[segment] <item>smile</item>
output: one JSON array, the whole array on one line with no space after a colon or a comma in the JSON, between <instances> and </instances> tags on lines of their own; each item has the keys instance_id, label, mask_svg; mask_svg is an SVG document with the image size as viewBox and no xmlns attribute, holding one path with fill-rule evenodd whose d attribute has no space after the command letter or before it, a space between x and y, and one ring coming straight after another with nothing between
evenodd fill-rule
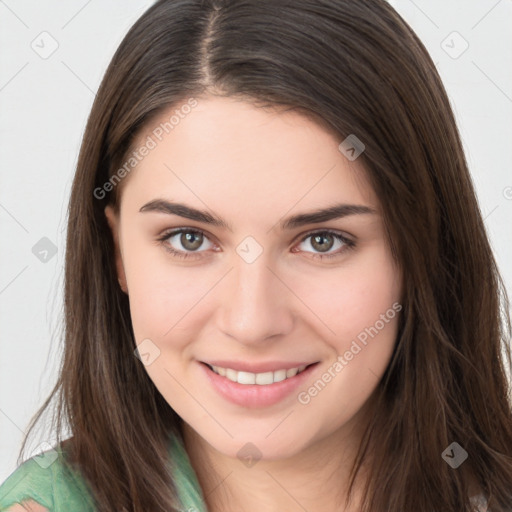
<instances>
[{"instance_id":1,"label":"smile","mask_svg":"<svg viewBox=\"0 0 512 512\"><path fill-rule=\"evenodd\" d=\"M244 371L236 371L234 369L208 365L215 373L230 380L230 381L245 385L267 385L282 381L295 376L306 369L306 365L294 368L286 369L282 369L260 373L255 373Z\"/></svg>"},{"instance_id":2,"label":"smile","mask_svg":"<svg viewBox=\"0 0 512 512\"><path fill-rule=\"evenodd\" d=\"M287 368L282 368L286 363L277 364L273 363L259 364L258 373L246 371L251 365L247 363L234 363L245 368L237 370L229 368L226 360L223 366L215 365L204 362L200 362L201 373L216 392L224 399L238 406L246 408L258 408L271 406L293 396L297 389L304 387L308 379L312 378L312 373L316 371L319 362Z\"/></svg>"}]
</instances>

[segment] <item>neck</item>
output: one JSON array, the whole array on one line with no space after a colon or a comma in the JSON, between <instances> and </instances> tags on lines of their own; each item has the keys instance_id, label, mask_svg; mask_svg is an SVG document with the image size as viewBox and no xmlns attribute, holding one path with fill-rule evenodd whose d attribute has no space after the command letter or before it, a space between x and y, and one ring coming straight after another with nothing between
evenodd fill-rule
<instances>
[{"instance_id":1,"label":"neck","mask_svg":"<svg viewBox=\"0 0 512 512\"><path fill-rule=\"evenodd\" d=\"M310 445L301 451L286 458L271 460L261 459L249 467L245 465L237 458L228 457L214 448L185 423L183 427L185 447L202 488L208 512L258 512L264 511L311 512L352 512L358 510L363 470L359 473L354 486L353 497L347 506L345 502L347 496L350 473L360 439L354 432L360 432L360 428L353 428L347 434L347 429L340 430Z\"/></svg>"}]
</instances>

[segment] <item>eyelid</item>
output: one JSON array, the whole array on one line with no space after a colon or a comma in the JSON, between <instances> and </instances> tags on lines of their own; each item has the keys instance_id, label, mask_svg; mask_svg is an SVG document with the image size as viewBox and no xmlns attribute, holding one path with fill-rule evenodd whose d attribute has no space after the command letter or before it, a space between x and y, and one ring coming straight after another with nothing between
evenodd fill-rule
<instances>
[{"instance_id":1,"label":"eyelid","mask_svg":"<svg viewBox=\"0 0 512 512\"><path fill-rule=\"evenodd\" d=\"M172 228L165 230L157 237L157 241L162 242L162 243L166 241L170 238L179 234L184 233L193 233L201 235L215 245L216 243L211 239L216 237L214 237L204 230L200 229L201 228L183 226L183 227ZM194 254L194 251L186 251L191 254ZM195 254L201 253L207 251L199 251ZM183 250L179 252L184 252Z\"/></svg>"},{"instance_id":2,"label":"eyelid","mask_svg":"<svg viewBox=\"0 0 512 512\"><path fill-rule=\"evenodd\" d=\"M327 233L338 236L350 242L355 242L355 237L339 230L328 228L315 228L311 230L304 233L302 233L295 238L294 241L302 241L306 238L315 234Z\"/></svg>"},{"instance_id":3,"label":"eyelid","mask_svg":"<svg viewBox=\"0 0 512 512\"><path fill-rule=\"evenodd\" d=\"M335 229L325 228L315 228L300 234L294 238L293 244L302 243L308 238L316 234L329 234L344 243L345 247L337 252L331 253L326 253L303 251L318 259L323 259L334 258L351 249L356 245L356 241L352 235L348 235ZM172 254L183 257L193 257L209 251L185 251L173 249L169 244L165 244L166 240L181 233L196 233L202 235L212 243L215 244L211 239L211 235L206 231L200 228L183 226L182 227L172 228L166 230L156 239L160 242L165 245L165 249ZM303 252L301 251L293 251L296 252Z\"/></svg>"},{"instance_id":4,"label":"eyelid","mask_svg":"<svg viewBox=\"0 0 512 512\"><path fill-rule=\"evenodd\" d=\"M200 228L189 226L180 226L182 227L170 228L165 230L158 236L158 240L164 240L172 236L181 232L189 232L198 233L203 235L210 240L215 237L206 231ZM355 241L355 237L345 232L329 228L314 228L298 235L293 240L293 244L298 241L302 241L307 237L317 233L329 233L338 235L350 241Z\"/></svg>"},{"instance_id":5,"label":"eyelid","mask_svg":"<svg viewBox=\"0 0 512 512\"><path fill-rule=\"evenodd\" d=\"M175 235L183 232L190 233L197 233L202 235L211 241L216 238L208 232L200 228L188 226L180 226L182 227L171 228L163 230L160 235L156 238L161 241L161 240L165 240Z\"/></svg>"}]
</instances>

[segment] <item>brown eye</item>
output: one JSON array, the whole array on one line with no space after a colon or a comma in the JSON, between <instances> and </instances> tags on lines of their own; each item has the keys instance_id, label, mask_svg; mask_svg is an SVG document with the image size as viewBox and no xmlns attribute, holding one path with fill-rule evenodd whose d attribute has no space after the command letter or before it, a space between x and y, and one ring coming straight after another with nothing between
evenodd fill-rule
<instances>
[{"instance_id":1,"label":"brown eye","mask_svg":"<svg viewBox=\"0 0 512 512\"><path fill-rule=\"evenodd\" d=\"M355 247L355 242L340 234L329 230L310 233L303 237L301 243L299 246L304 244L306 247L299 250L311 253L313 258L319 259L332 258L340 256L349 250ZM333 247L337 248L338 250L330 252ZM308 245L313 251L308 250ZM305 242L310 239L309 243Z\"/></svg>"},{"instance_id":2,"label":"brown eye","mask_svg":"<svg viewBox=\"0 0 512 512\"><path fill-rule=\"evenodd\" d=\"M316 234L311 236L311 246L315 249L321 252L329 251L334 244L334 239L333 235L329 234Z\"/></svg>"},{"instance_id":3,"label":"brown eye","mask_svg":"<svg viewBox=\"0 0 512 512\"><path fill-rule=\"evenodd\" d=\"M179 239L181 244L186 250L195 251L202 245L203 241L203 234L196 232L182 232Z\"/></svg>"},{"instance_id":4,"label":"brown eye","mask_svg":"<svg viewBox=\"0 0 512 512\"><path fill-rule=\"evenodd\" d=\"M201 231L190 229L185 229L181 228L165 233L157 240L164 245L164 248L174 256L184 258L197 256L200 257L201 253L206 252L205 250L199 250L204 244L205 242L210 240ZM210 246L203 247L203 249L211 248L214 245L210 242Z\"/></svg>"}]
</instances>

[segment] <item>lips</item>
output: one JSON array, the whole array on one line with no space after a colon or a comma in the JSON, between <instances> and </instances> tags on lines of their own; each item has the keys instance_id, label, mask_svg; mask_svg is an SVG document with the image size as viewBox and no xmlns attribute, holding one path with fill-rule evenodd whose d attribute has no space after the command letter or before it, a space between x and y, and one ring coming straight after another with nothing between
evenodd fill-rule
<instances>
[{"instance_id":1,"label":"lips","mask_svg":"<svg viewBox=\"0 0 512 512\"><path fill-rule=\"evenodd\" d=\"M305 386L319 363L302 364L295 362L289 363L277 362L255 365L247 363L240 364L226 361L210 361L223 364L228 366L212 365L204 362L199 364L206 379L221 397L238 406L249 408L269 407L289 397L301 386ZM260 383L252 382L258 374L269 374L271 369L275 372L282 372L287 365L286 371L306 366L301 372L297 372L292 376L280 381L269 381L269 375L261 377ZM222 375L214 370L213 366L226 369L226 373L230 370L236 374L236 381ZM247 367L269 370L262 372L248 372L239 368L249 368ZM229 364L236 367L229 369ZM238 382L241 374L242 382ZM268 383L264 385L265 377Z\"/></svg>"}]
</instances>

